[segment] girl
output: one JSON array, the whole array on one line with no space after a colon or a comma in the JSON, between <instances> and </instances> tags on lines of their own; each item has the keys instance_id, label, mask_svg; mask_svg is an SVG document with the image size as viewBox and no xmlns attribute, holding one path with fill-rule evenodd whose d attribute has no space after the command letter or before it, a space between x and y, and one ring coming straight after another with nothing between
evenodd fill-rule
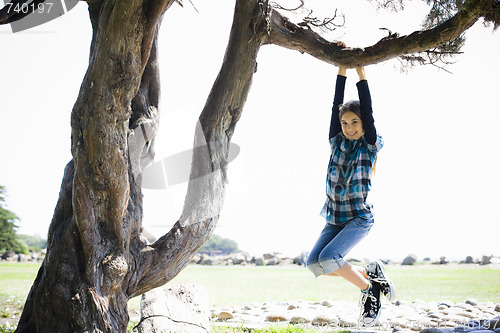
<instances>
[{"instance_id":1,"label":"girl","mask_svg":"<svg viewBox=\"0 0 500 333\"><path fill-rule=\"evenodd\" d=\"M382 137L376 133L372 112L371 99L364 67L356 68L359 78L357 85L359 101L351 101L343 104L346 76L346 68L340 67L338 72L330 128L329 139L331 147L331 154L328 169L326 185L327 198L321 213L327 222L309 256L306 265L315 275L341 276L362 290L360 321L366 325L373 325L381 310L380 293L382 293L390 300L395 298L394 286L388 278L380 261L373 262L364 267L352 265L344 260L347 253L367 235L373 224L372 205L365 201L371 186L370 178L377 154L383 146Z\"/></svg>"}]
</instances>

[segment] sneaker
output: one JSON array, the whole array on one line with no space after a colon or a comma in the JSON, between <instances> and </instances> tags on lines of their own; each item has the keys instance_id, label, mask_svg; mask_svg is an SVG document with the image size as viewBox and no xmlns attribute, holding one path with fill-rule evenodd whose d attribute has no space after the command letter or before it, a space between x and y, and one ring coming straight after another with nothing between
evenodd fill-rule
<instances>
[{"instance_id":1,"label":"sneaker","mask_svg":"<svg viewBox=\"0 0 500 333\"><path fill-rule=\"evenodd\" d=\"M379 285L382 293L389 301L395 300L396 296L394 284L392 282L388 277L385 271L383 263L379 260L375 260L377 261L372 262L365 266L365 270L368 276L369 280Z\"/></svg>"},{"instance_id":2,"label":"sneaker","mask_svg":"<svg viewBox=\"0 0 500 333\"><path fill-rule=\"evenodd\" d=\"M360 304L361 311L360 320L365 326L372 326L375 324L378 317L381 311L380 290L380 285L373 283L367 291L363 292L361 297Z\"/></svg>"}]
</instances>

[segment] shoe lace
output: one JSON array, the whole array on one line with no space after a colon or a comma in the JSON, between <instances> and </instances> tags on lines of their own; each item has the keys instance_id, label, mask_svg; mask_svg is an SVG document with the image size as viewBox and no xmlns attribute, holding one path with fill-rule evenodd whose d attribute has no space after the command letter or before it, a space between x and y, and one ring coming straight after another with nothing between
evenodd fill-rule
<instances>
[{"instance_id":1,"label":"shoe lace","mask_svg":"<svg viewBox=\"0 0 500 333\"><path fill-rule=\"evenodd\" d=\"M363 314L369 314L371 309L376 309L377 305L377 298L374 296L370 294L366 293L367 294L363 294L361 299L360 302L363 306Z\"/></svg>"},{"instance_id":2,"label":"shoe lace","mask_svg":"<svg viewBox=\"0 0 500 333\"><path fill-rule=\"evenodd\" d=\"M378 283L380 287L382 292L385 294L389 291L389 284L386 279L375 278L370 281L377 283Z\"/></svg>"}]
</instances>

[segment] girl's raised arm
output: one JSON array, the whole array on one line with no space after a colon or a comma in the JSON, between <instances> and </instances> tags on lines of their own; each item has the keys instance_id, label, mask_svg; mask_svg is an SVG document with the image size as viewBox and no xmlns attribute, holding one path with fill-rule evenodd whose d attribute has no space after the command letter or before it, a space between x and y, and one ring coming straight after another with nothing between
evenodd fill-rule
<instances>
[{"instance_id":1,"label":"girl's raised arm","mask_svg":"<svg viewBox=\"0 0 500 333\"><path fill-rule=\"evenodd\" d=\"M334 99L332 110L331 121L330 125L329 138L330 139L334 137L341 132L341 126L339 118L339 107L342 103L343 105L345 87L346 77L346 67L339 67L336 83Z\"/></svg>"},{"instance_id":2,"label":"girl's raised arm","mask_svg":"<svg viewBox=\"0 0 500 333\"><path fill-rule=\"evenodd\" d=\"M360 106L361 116L365 132L365 138L369 144L375 144L377 138L377 134L374 122L371 97L369 89L366 75L364 67L357 67L356 69L359 77L359 81L356 85L358 90L358 94L360 102Z\"/></svg>"}]
</instances>

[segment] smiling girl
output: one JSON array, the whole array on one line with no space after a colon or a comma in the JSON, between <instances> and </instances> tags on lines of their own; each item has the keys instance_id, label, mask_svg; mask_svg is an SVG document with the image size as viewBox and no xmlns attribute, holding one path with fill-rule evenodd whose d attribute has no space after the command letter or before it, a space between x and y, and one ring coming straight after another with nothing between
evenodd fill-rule
<instances>
[{"instance_id":1,"label":"smiling girl","mask_svg":"<svg viewBox=\"0 0 500 333\"><path fill-rule=\"evenodd\" d=\"M359 100L343 103L346 78L346 68L340 67L338 72L329 135L331 151L326 184L326 201L321 212L327 223L310 253L307 262L308 269L312 271L316 277L323 275L342 277L359 288L362 293L360 304L361 309L360 320L365 325L373 325L381 311L380 292L390 300L395 298L394 286L387 277L383 265L379 260L372 262L366 266L353 266L344 259L348 252L367 235L373 224L372 206L366 200L371 187L371 175L377 154L383 146L382 136L378 135L374 123L371 99L364 67L356 68L359 78L357 85Z\"/></svg>"}]
</instances>

